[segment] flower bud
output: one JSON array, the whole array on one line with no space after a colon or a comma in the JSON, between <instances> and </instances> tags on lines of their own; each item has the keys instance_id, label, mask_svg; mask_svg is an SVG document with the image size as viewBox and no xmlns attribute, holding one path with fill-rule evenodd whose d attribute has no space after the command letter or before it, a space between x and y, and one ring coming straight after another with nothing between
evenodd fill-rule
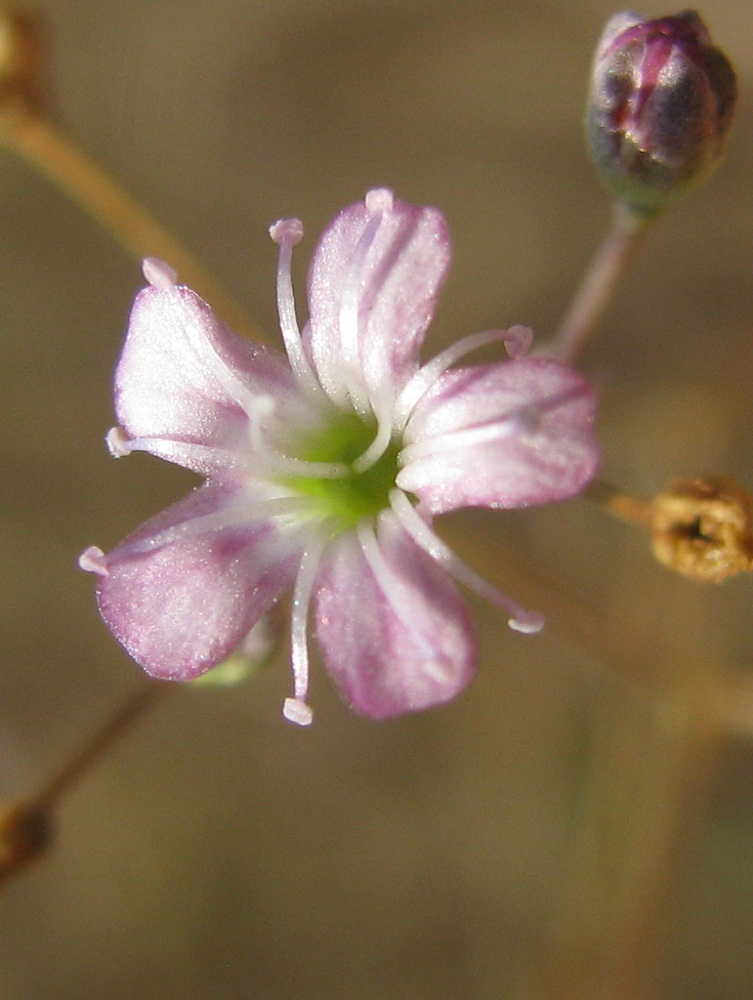
<instances>
[{"instance_id":1,"label":"flower bud","mask_svg":"<svg viewBox=\"0 0 753 1000\"><path fill-rule=\"evenodd\" d=\"M737 97L735 72L724 54L712 44L707 28L695 12L688 11L648 22L633 12L623 12L610 19L596 49L585 119L587 143L603 184L616 198L637 213L650 216L697 184L702 183L721 161Z\"/></svg>"}]
</instances>

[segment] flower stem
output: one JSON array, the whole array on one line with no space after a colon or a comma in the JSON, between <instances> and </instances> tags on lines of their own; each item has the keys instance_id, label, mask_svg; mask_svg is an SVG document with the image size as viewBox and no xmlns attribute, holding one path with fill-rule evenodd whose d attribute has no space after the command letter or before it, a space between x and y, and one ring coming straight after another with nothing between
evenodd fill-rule
<instances>
[{"instance_id":1,"label":"flower stem","mask_svg":"<svg viewBox=\"0 0 753 1000\"><path fill-rule=\"evenodd\" d=\"M122 702L84 744L47 779L35 795L27 799L0 805L0 883L16 875L45 855L54 839L56 810L61 800L115 744L171 686L152 681L141 685Z\"/></svg>"},{"instance_id":2,"label":"flower stem","mask_svg":"<svg viewBox=\"0 0 753 1000\"><path fill-rule=\"evenodd\" d=\"M684 697L681 683L664 711L653 711L639 720L634 712L623 718L616 709L599 714L586 812L577 847L576 871L569 884L565 905L553 935L550 951L526 993L526 1000L645 1000L665 995L668 984L664 981L676 943L678 914L688 883L688 875L708 797L718 770L725 736L711 730Z\"/></svg>"},{"instance_id":3,"label":"flower stem","mask_svg":"<svg viewBox=\"0 0 753 1000\"><path fill-rule=\"evenodd\" d=\"M652 515L653 506L651 502L627 493L603 480L596 478L588 485L583 494L585 498L603 508L609 513L623 522L641 527L649 527Z\"/></svg>"},{"instance_id":4,"label":"flower stem","mask_svg":"<svg viewBox=\"0 0 753 1000\"><path fill-rule=\"evenodd\" d=\"M592 261L559 330L545 350L546 355L567 364L576 363L594 333L608 306L621 276L625 271L637 249L652 217L637 213L619 203L615 203L611 226L602 244Z\"/></svg>"},{"instance_id":5,"label":"flower stem","mask_svg":"<svg viewBox=\"0 0 753 1000\"><path fill-rule=\"evenodd\" d=\"M177 271L181 280L193 288L209 302L226 323L238 332L260 340L258 332L239 306L169 232L157 222L112 178L47 119L18 105L0 116L0 142L59 187L112 235L136 259L152 256L165 260Z\"/></svg>"},{"instance_id":6,"label":"flower stem","mask_svg":"<svg viewBox=\"0 0 753 1000\"><path fill-rule=\"evenodd\" d=\"M184 281L211 303L216 312L237 331L258 340L258 334L241 309L180 243L91 158L82 151L50 120L48 109L51 105L47 83L47 52L45 23L39 16L0 7L0 143L46 177L80 206L138 260L151 256L166 260Z\"/></svg>"},{"instance_id":7,"label":"flower stem","mask_svg":"<svg viewBox=\"0 0 753 1000\"><path fill-rule=\"evenodd\" d=\"M47 779L33 799L35 806L49 813L59 802L92 767L107 754L115 743L142 718L143 714L172 688L169 684L153 681L140 684L137 689L124 699L74 754L55 772Z\"/></svg>"}]
</instances>

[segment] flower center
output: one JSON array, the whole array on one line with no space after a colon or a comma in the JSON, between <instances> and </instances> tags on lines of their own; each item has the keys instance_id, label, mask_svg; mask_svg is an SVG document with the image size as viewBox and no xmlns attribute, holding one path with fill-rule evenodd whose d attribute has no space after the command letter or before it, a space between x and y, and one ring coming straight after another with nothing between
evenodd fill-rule
<instances>
[{"instance_id":1,"label":"flower center","mask_svg":"<svg viewBox=\"0 0 753 1000\"><path fill-rule=\"evenodd\" d=\"M401 449L399 442L391 442L379 459L363 471L356 471L353 464L365 453L374 439L376 431L376 421L366 420L353 413L344 413L337 416L324 431L308 439L297 457L310 462L343 464L348 470L342 477L328 478L294 476L286 478L285 483L299 494L316 498L323 517L335 518L340 532L354 528L363 518L376 516L389 505L389 495L394 488L398 469L398 456Z\"/></svg>"}]
</instances>

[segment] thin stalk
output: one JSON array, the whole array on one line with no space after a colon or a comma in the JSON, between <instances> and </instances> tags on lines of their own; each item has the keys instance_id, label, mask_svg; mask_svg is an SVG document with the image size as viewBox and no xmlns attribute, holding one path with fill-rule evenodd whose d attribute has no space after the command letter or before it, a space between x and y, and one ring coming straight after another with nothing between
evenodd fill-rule
<instances>
[{"instance_id":1,"label":"thin stalk","mask_svg":"<svg viewBox=\"0 0 753 1000\"><path fill-rule=\"evenodd\" d=\"M592 261L558 332L544 350L547 355L567 364L574 364L579 358L594 333L610 302L619 281L639 246L651 218L636 213L616 202L610 228L605 239Z\"/></svg>"},{"instance_id":2,"label":"thin stalk","mask_svg":"<svg viewBox=\"0 0 753 1000\"><path fill-rule=\"evenodd\" d=\"M60 802L95 765L110 752L114 744L142 718L145 711L173 686L156 682L142 683L137 690L129 695L77 750L51 776L31 798L0 805L0 884L14 877L45 856L54 841L57 808Z\"/></svg>"},{"instance_id":3,"label":"thin stalk","mask_svg":"<svg viewBox=\"0 0 753 1000\"><path fill-rule=\"evenodd\" d=\"M650 527L653 506L651 502L628 493L603 480L596 478L585 489L583 494L585 498L601 507L613 516L626 523L641 527Z\"/></svg>"},{"instance_id":4,"label":"thin stalk","mask_svg":"<svg viewBox=\"0 0 753 1000\"><path fill-rule=\"evenodd\" d=\"M678 915L685 895L696 846L696 838L721 761L721 750L734 739L716 728L713 721L700 711L694 689L678 677L670 700L641 718L616 707L599 713L585 816L577 845L575 871L569 882L566 901L551 939L549 952L523 995L528 1000L655 1000L667 995L677 940Z\"/></svg>"},{"instance_id":5,"label":"thin stalk","mask_svg":"<svg viewBox=\"0 0 753 1000\"><path fill-rule=\"evenodd\" d=\"M138 260L151 256L163 259L175 269L180 279L200 294L226 323L238 332L259 340L258 332L239 306L180 243L91 158L84 153L46 118L26 110L21 104L5 111L0 120L0 142L51 181L78 204L120 243L123 248Z\"/></svg>"},{"instance_id":6,"label":"thin stalk","mask_svg":"<svg viewBox=\"0 0 753 1000\"><path fill-rule=\"evenodd\" d=\"M165 683L152 681L142 684L120 704L71 757L47 779L33 799L33 803L40 811L51 812L59 802L111 749L114 744L142 719L143 714L170 690L172 686Z\"/></svg>"}]
</instances>

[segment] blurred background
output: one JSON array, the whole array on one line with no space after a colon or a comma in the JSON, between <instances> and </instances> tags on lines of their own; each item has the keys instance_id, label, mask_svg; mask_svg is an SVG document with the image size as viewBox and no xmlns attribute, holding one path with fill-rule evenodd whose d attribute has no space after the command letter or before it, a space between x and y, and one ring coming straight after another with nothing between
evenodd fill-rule
<instances>
[{"instance_id":1,"label":"blurred background","mask_svg":"<svg viewBox=\"0 0 753 1000\"><path fill-rule=\"evenodd\" d=\"M481 649L479 676L460 700L439 710L379 725L349 713L318 668L314 680L315 726L303 732L279 717L291 681L284 659L247 684L230 690L176 689L63 801L55 846L43 863L8 884L0 908L1 1000L197 1000L201 998L454 1000L533 997L748 1000L753 993L753 752L742 736L700 743L649 689L712 670L752 671L751 578L702 589L653 563L642 535L579 499L527 513L466 512L439 522L442 532L474 567L548 616L549 627L538 638L513 634L494 610L471 598ZM581 106L593 47L613 7L605 1L197 0L39 0L34 7L47 27L54 117L226 285L272 342L277 336L274 289L276 254L266 227L281 215L302 217L308 231L297 260L301 282L317 235L335 212L375 185L388 185L406 200L440 206L450 222L456 256L426 351L477 330L526 322L543 339L553 332L608 221L609 208L581 149ZM5 651L0 679L0 799L30 795L142 677L98 619L91 578L76 568L78 552L92 543L105 549L193 485L194 476L144 455L113 463L101 440L113 421L111 382L140 268L92 220L12 154L0 152L0 618ZM582 365L599 388L604 478L649 496L675 477L712 472L733 476L753 490L753 33L748 2L718 0L702 14L739 71L741 98L727 161L706 188L674 207L650 234Z\"/></svg>"}]
</instances>

